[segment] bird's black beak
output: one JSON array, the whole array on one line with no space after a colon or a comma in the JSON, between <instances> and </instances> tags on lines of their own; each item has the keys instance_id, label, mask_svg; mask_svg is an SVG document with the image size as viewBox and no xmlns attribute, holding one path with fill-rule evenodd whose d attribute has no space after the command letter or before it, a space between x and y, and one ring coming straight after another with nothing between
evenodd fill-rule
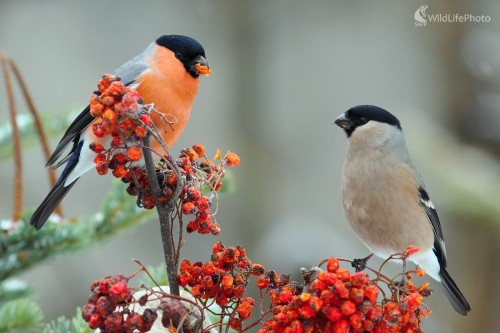
<instances>
[{"instance_id":1,"label":"bird's black beak","mask_svg":"<svg viewBox=\"0 0 500 333\"><path fill-rule=\"evenodd\" d=\"M335 124L343 129L347 136L347 137L351 137L350 136L356 127L352 120L347 117L346 113L344 113L335 119L334 124Z\"/></svg>"},{"instance_id":2,"label":"bird's black beak","mask_svg":"<svg viewBox=\"0 0 500 333\"><path fill-rule=\"evenodd\" d=\"M208 76L211 74L211 70L209 69L209 65L206 59L201 55L200 55L195 58L195 59L190 65L189 71L193 77L198 77L199 75L203 75Z\"/></svg>"},{"instance_id":3,"label":"bird's black beak","mask_svg":"<svg viewBox=\"0 0 500 333\"><path fill-rule=\"evenodd\" d=\"M345 113L344 113L335 119L334 124L344 129L344 130L348 130L350 129L352 124L350 120L350 119L347 118Z\"/></svg>"}]
</instances>

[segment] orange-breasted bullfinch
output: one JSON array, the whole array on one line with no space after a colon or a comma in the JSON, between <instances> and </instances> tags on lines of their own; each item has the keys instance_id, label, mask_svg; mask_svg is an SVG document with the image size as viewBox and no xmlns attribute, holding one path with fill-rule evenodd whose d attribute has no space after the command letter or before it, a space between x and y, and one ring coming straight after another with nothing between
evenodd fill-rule
<instances>
[{"instance_id":1,"label":"orange-breasted bullfinch","mask_svg":"<svg viewBox=\"0 0 500 333\"><path fill-rule=\"evenodd\" d=\"M347 154L343 168L342 181L342 202L346 218L357 235L373 254L385 259L393 254L402 253L411 245L418 247L419 251L408 258L422 268L434 279L441 283L445 293L455 310L465 316L470 310L469 304L447 271L447 260L443 235L437 212L426 190L423 182L410 157L399 120L386 110L372 105L361 105L352 108L342 114L335 120L335 124L342 128L347 135L348 141Z\"/></svg>"},{"instance_id":2,"label":"orange-breasted bullfinch","mask_svg":"<svg viewBox=\"0 0 500 333\"><path fill-rule=\"evenodd\" d=\"M168 129L162 136L169 149L176 142L184 129L189 119L193 102L197 94L200 74L207 74L201 72L199 68L208 68L203 47L200 43L189 37L178 35L164 35L151 44L141 53L118 68L113 74L120 78L124 84L136 89L143 100L144 104L153 104L155 109L161 114L170 115L176 120L172 129ZM90 126L95 119L90 113L88 105L73 122L66 131L46 165L56 168L64 164L66 165L56 184L31 217L30 222L36 229L40 229L59 203L81 176L95 166L93 160L96 154L89 149L89 144L96 140ZM164 123L158 114L153 113L151 116L157 128L163 133ZM110 136L99 141L109 148L111 140ZM72 148L67 156L61 158L62 154L72 143ZM153 142L152 149L161 148Z\"/></svg>"}]
</instances>

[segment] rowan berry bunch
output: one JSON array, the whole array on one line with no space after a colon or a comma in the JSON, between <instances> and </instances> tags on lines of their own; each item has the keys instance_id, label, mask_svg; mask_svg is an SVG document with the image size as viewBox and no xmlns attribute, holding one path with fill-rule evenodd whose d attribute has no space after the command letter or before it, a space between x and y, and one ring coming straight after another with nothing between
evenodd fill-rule
<instances>
[{"instance_id":1,"label":"rowan berry bunch","mask_svg":"<svg viewBox=\"0 0 500 333\"><path fill-rule=\"evenodd\" d=\"M179 300L170 298L170 295L156 289L140 287L146 291L143 295L136 299L134 294L138 289L129 288L128 285L130 278L119 275L111 277L107 277L100 281L94 282L91 288L92 292L87 303L82 310L82 316L92 330L99 328L102 333L119 333L146 332L150 331L158 316L161 315L161 322L163 326L173 333L182 324L188 315L188 311L185 307ZM135 310L139 306L143 307L149 305L146 309L139 311ZM183 332L191 332L189 327L185 326ZM150 300L161 300L154 303L148 302Z\"/></svg>"},{"instance_id":2,"label":"rowan berry bunch","mask_svg":"<svg viewBox=\"0 0 500 333\"><path fill-rule=\"evenodd\" d=\"M252 297L244 297L249 280L252 275L257 276L264 272L264 267L259 264L253 264L246 255L246 250L242 247L225 247L220 241L213 246L211 259L209 262L203 263L199 261L193 263L188 259L183 259L180 264L180 272L178 276L179 285L183 287L190 287L190 293L203 307L209 311L213 311L208 308L214 301L220 308L220 312L215 314L221 318L221 324L224 319L229 318L228 323L230 327L241 332L243 320L244 321L250 318L255 302Z\"/></svg>"},{"instance_id":3,"label":"rowan berry bunch","mask_svg":"<svg viewBox=\"0 0 500 333\"><path fill-rule=\"evenodd\" d=\"M90 97L90 114L97 119L92 123L92 130L97 139L89 145L90 149L96 153L95 161L97 172L102 175L107 174L108 170L112 168L114 177L119 178L126 177L131 163L139 161L142 156L140 145L140 139L145 137L148 132L147 128L152 125L152 120L148 113L151 110L139 104L140 96L136 90L125 86L115 75L105 74L98 84L98 90ZM103 138L111 134L111 147L105 149L104 144L107 140Z\"/></svg>"},{"instance_id":4,"label":"rowan berry bunch","mask_svg":"<svg viewBox=\"0 0 500 333\"><path fill-rule=\"evenodd\" d=\"M183 215L194 215L194 218L189 221L186 227L187 233L197 232L201 234L211 233L215 235L219 234L221 229L215 218L215 214L211 213L211 198L216 197L217 193L222 187L222 181L226 172L224 167L229 166L231 167L239 165L240 161L239 157L233 152L228 152L222 159L219 150L216 154L213 161L206 158L205 153L205 148L199 144L195 144L192 148L184 149L177 160L177 164L184 179L184 187L180 197L180 210L177 210L181 219ZM204 189L208 190L208 195L204 195Z\"/></svg>"},{"instance_id":5,"label":"rowan berry bunch","mask_svg":"<svg viewBox=\"0 0 500 333\"><path fill-rule=\"evenodd\" d=\"M320 272L301 294L288 293L284 296L278 291L275 295L271 294L272 306L271 310L273 317L265 322L258 333L304 332L359 333L369 332L380 333L413 332L411 333L423 332L420 328L420 320L428 315L429 311L423 303L423 298L431 294L427 283L418 288L409 280L402 287L388 278L381 278L379 273L373 280L363 271L352 274L346 269L340 268L339 259L331 258L326 261L326 270ZM386 284L391 292L389 296L384 295L380 301L379 296L383 291L379 284ZM412 272L408 272L405 277L411 277Z\"/></svg>"},{"instance_id":6,"label":"rowan berry bunch","mask_svg":"<svg viewBox=\"0 0 500 333\"><path fill-rule=\"evenodd\" d=\"M186 229L188 233L197 232L201 234L211 233L215 235L219 234L221 229L215 218L215 214L211 210L211 200L222 187L222 181L226 172L225 166L239 166L240 159L234 152L228 152L222 159L218 151L213 161L208 159L205 154L205 147L200 144L196 144L189 148L183 149L176 161L183 186L177 206L177 217L181 218L186 215L194 215L194 218L187 223ZM139 204L146 209L153 209L156 205L156 200L151 192L149 178L145 170L141 168L135 167L131 169L137 181L134 181L132 174L122 178L123 182L128 183L127 192L133 196L139 195ZM157 199L160 204L165 204L170 200L179 182L176 173L171 170L166 161L162 160L156 166L156 175L163 194ZM205 196L204 192L209 192Z\"/></svg>"}]
</instances>

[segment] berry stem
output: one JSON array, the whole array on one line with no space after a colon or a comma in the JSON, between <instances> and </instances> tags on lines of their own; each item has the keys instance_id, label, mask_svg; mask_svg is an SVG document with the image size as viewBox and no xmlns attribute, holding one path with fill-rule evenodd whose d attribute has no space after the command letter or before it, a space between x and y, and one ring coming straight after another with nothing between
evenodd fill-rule
<instances>
[{"instance_id":1,"label":"berry stem","mask_svg":"<svg viewBox=\"0 0 500 333\"><path fill-rule=\"evenodd\" d=\"M150 147L150 135L148 134L142 139L143 143L143 147L142 147L146 170L150 181L151 191L155 198L160 224L162 241L166 267L171 293L178 296L180 295L178 282L177 279L178 263L174 258L175 245L174 242L169 217L174 205L170 205L170 201L166 205L160 203L158 199L161 197L161 189L157 178L153 159ZM176 191L180 186L179 183L172 198L174 202L174 204L180 192Z\"/></svg>"}]
</instances>

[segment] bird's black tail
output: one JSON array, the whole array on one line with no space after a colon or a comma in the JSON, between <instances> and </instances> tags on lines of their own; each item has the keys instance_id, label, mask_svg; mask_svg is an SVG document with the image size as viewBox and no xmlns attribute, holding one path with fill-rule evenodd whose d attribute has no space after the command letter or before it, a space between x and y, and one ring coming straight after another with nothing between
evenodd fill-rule
<instances>
[{"instance_id":1,"label":"bird's black tail","mask_svg":"<svg viewBox=\"0 0 500 333\"><path fill-rule=\"evenodd\" d=\"M441 279L441 284L443 288L446 295L454 309L459 313L466 316L471 309L465 297L461 292L458 287L445 268L441 268L439 275Z\"/></svg>"},{"instance_id":2,"label":"bird's black tail","mask_svg":"<svg viewBox=\"0 0 500 333\"><path fill-rule=\"evenodd\" d=\"M64 186L64 181L59 181L52 189L31 217L30 220L30 224L34 226L37 230L41 228L63 198L76 182L76 180L67 186Z\"/></svg>"}]
</instances>

